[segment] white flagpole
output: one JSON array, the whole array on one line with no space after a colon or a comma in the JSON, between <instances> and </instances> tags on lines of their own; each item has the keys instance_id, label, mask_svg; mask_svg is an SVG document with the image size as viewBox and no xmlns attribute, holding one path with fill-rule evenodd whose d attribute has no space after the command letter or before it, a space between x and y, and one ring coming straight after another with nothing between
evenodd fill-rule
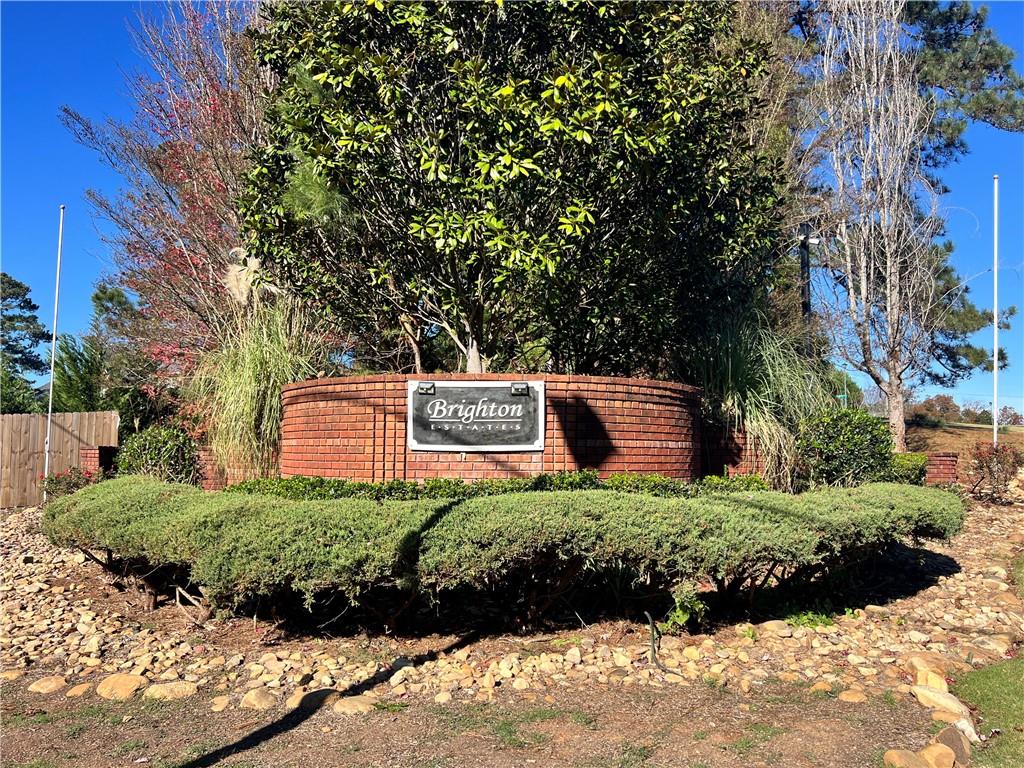
<instances>
[{"instance_id":1,"label":"white flagpole","mask_svg":"<svg viewBox=\"0 0 1024 768\"><path fill-rule=\"evenodd\" d=\"M50 445L53 401L53 390L57 336L57 330L62 251L62 246L65 206L61 204L60 209L57 255L55 298L52 333L49 390L46 432L44 454L44 483L49 474ZM46 493L44 484L43 501L46 502Z\"/></svg>"},{"instance_id":2,"label":"white flagpole","mask_svg":"<svg viewBox=\"0 0 1024 768\"><path fill-rule=\"evenodd\" d=\"M999 343L998 272L998 207L999 175L993 175L993 202L994 206L993 221L993 322L994 331L993 354L993 406L992 410L993 428L993 446L998 446L998 418L999 414L998 395Z\"/></svg>"}]
</instances>

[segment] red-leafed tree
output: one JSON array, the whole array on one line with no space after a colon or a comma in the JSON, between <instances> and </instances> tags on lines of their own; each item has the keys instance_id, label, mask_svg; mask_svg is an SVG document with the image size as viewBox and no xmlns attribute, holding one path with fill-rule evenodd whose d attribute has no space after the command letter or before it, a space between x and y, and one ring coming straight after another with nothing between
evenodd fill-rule
<instances>
[{"instance_id":1,"label":"red-leafed tree","mask_svg":"<svg viewBox=\"0 0 1024 768\"><path fill-rule=\"evenodd\" d=\"M161 363L159 374L173 384L183 380L203 352L215 348L240 326L247 308L231 298L223 275L237 259L234 249L239 245L235 200L244 186L251 148L263 138L260 74L244 31L251 5L239 3L168 4L155 14L147 8L133 29L136 46L149 72L127 77L127 88L136 110L129 121L94 121L65 106L62 119L80 143L97 151L106 163L123 178L123 188L113 197L91 189L86 196L99 214L113 225L109 239L117 271L112 280L138 297L140 312L129 333L149 357Z\"/></svg>"},{"instance_id":2,"label":"red-leafed tree","mask_svg":"<svg viewBox=\"0 0 1024 768\"><path fill-rule=\"evenodd\" d=\"M111 281L138 299L124 336L158 366L145 383L179 391L178 414L212 448L219 461L246 475L271 474L279 432L281 385L317 374L343 358L348 345L334 324L325 322L317 308L282 287L270 284L259 264L241 250L236 202L245 187L254 148L263 141L263 95L266 90L246 32L253 3L169 3L154 15L147 6L134 29L136 44L149 72L128 78L127 86L135 108L131 120L94 122L65 106L62 119L81 143L95 150L122 177L123 187L115 197L92 190L86 194L98 213L113 225L109 239L117 270Z\"/></svg>"}]
</instances>

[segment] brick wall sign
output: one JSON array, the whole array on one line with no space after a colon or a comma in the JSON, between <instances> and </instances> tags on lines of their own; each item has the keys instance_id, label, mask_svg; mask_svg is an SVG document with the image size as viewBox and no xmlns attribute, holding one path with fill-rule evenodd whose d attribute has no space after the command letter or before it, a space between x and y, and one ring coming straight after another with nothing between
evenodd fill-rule
<instances>
[{"instance_id":1,"label":"brick wall sign","mask_svg":"<svg viewBox=\"0 0 1024 768\"><path fill-rule=\"evenodd\" d=\"M499 452L544 451L545 390L543 381L513 381L509 382L422 380L414 380L407 382L407 435L409 448L414 451L465 452Z\"/></svg>"},{"instance_id":2,"label":"brick wall sign","mask_svg":"<svg viewBox=\"0 0 1024 768\"><path fill-rule=\"evenodd\" d=\"M673 382L629 378L531 374L389 374L300 381L284 386L279 467L282 476L308 475L367 481L410 480L444 477L472 480L523 476L594 468L603 476L621 472L657 473L685 480L700 476L700 390ZM419 393L420 386L433 384L435 390ZM527 394L513 394L525 385Z\"/></svg>"}]
</instances>

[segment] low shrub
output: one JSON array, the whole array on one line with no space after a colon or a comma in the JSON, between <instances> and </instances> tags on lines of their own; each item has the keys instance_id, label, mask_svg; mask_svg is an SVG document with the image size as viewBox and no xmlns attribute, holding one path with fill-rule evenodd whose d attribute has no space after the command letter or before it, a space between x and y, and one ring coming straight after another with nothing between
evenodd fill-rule
<instances>
[{"instance_id":1,"label":"low shrub","mask_svg":"<svg viewBox=\"0 0 1024 768\"><path fill-rule=\"evenodd\" d=\"M987 441L976 443L972 449L970 469L971 485L971 494L996 501L1005 500L1011 482L1024 466L1024 452L1011 445L1003 443L994 446Z\"/></svg>"},{"instance_id":2,"label":"low shrub","mask_svg":"<svg viewBox=\"0 0 1024 768\"><path fill-rule=\"evenodd\" d=\"M101 479L102 475L98 477L93 473L78 467L73 467L61 472L50 474L43 478L43 488L47 496L48 501L74 492Z\"/></svg>"},{"instance_id":3,"label":"low shrub","mask_svg":"<svg viewBox=\"0 0 1024 768\"><path fill-rule=\"evenodd\" d=\"M119 474L145 475L168 482L198 484L201 478L197 445L191 436L181 428L168 425L154 425L128 437L117 453L117 468Z\"/></svg>"},{"instance_id":4,"label":"low shrub","mask_svg":"<svg viewBox=\"0 0 1024 768\"><path fill-rule=\"evenodd\" d=\"M738 492L765 491L770 490L769 484L761 477L757 475L736 475L734 476L707 476L698 482L699 490L707 492L725 492L729 493Z\"/></svg>"},{"instance_id":5,"label":"low shrub","mask_svg":"<svg viewBox=\"0 0 1024 768\"><path fill-rule=\"evenodd\" d=\"M728 477L711 476L691 483L655 474L627 473L613 474L603 481L594 469L505 479L485 479L467 483L460 479L444 478L429 478L421 484L409 481L394 480L382 483L370 483L318 477L267 478L244 481L226 488L227 492L270 495L297 500L327 500L345 498L363 498L376 500L455 499L538 491L595 490L599 489L664 496L694 497L704 492L728 493L768 490L769 486L762 478L752 475Z\"/></svg>"},{"instance_id":6,"label":"low shrub","mask_svg":"<svg viewBox=\"0 0 1024 768\"><path fill-rule=\"evenodd\" d=\"M920 453L893 453L890 465L880 478L890 482L920 485L924 484L928 459L927 455Z\"/></svg>"},{"instance_id":7,"label":"low shrub","mask_svg":"<svg viewBox=\"0 0 1024 768\"><path fill-rule=\"evenodd\" d=\"M428 594L439 600L455 591L505 589L524 595L544 594L574 580L612 572L667 595L680 584L710 580L727 594L768 579L808 578L831 564L868 553L904 536L946 537L960 528L963 504L957 497L932 488L879 484L848 490L827 489L796 496L773 492L707 493L697 498L666 498L601 490L517 493L456 499L295 501L244 493L205 493L191 486L125 477L85 488L46 507L42 528L56 544L108 550L144 568L184 567L217 606L238 606L252 599L300 593L308 605L325 592L355 604L373 590L393 590L407 595Z\"/></svg>"},{"instance_id":8,"label":"low shrub","mask_svg":"<svg viewBox=\"0 0 1024 768\"><path fill-rule=\"evenodd\" d=\"M663 634L679 634L686 630L687 626L692 623L698 625L702 622L707 609L697 585L692 582L686 581L675 586L672 591L672 606L664 621L658 623L658 630Z\"/></svg>"},{"instance_id":9,"label":"low shrub","mask_svg":"<svg viewBox=\"0 0 1024 768\"><path fill-rule=\"evenodd\" d=\"M884 477L892 464L893 442L887 425L861 409L843 409L824 413L804 423L797 440L796 447L801 477L812 486L852 486Z\"/></svg>"}]
</instances>

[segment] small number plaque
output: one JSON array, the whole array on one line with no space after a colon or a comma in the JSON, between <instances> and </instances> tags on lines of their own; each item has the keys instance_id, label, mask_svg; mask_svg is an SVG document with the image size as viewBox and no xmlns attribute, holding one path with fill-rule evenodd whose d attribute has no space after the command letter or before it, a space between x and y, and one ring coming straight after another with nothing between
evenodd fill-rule
<instances>
[{"instance_id":1,"label":"small number plaque","mask_svg":"<svg viewBox=\"0 0 1024 768\"><path fill-rule=\"evenodd\" d=\"M501 452L542 451L544 446L545 395L543 381L517 382L479 381L417 381L408 381L408 419L407 430L409 449L421 451L454 452Z\"/></svg>"}]
</instances>

